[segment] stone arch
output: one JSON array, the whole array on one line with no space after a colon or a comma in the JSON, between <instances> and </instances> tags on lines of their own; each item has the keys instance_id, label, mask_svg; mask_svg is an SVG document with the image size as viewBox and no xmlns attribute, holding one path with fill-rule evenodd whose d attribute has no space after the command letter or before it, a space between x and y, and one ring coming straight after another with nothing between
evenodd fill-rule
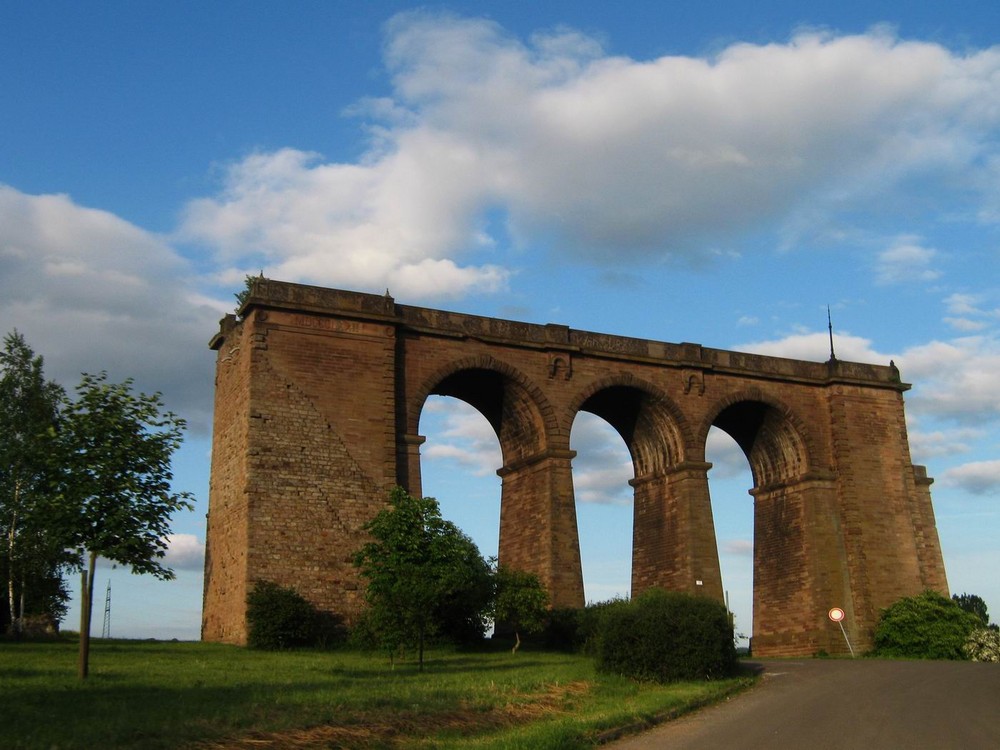
<instances>
[{"instance_id":1,"label":"stone arch","mask_svg":"<svg viewBox=\"0 0 1000 750\"><path fill-rule=\"evenodd\" d=\"M633 488L633 512L631 590L636 595L652 587L703 595L722 600L723 596L707 480L707 470L703 450L697 450L689 422L679 407L659 388L632 374L617 374L591 382L571 402L572 414L587 410L606 420L624 440L632 457L634 477L630 482Z\"/></svg>"},{"instance_id":2,"label":"stone arch","mask_svg":"<svg viewBox=\"0 0 1000 750\"><path fill-rule=\"evenodd\" d=\"M660 388L629 373L622 373L593 381L577 394L570 404L568 421L572 423L579 411L588 411L607 421L622 437L630 452L636 478L660 473L689 459L693 444L690 427L682 412Z\"/></svg>"},{"instance_id":3,"label":"stone arch","mask_svg":"<svg viewBox=\"0 0 1000 750\"><path fill-rule=\"evenodd\" d=\"M749 388L729 394L718 402L699 427L698 444L704 446L711 426L718 427L731 436L744 452L750 465L755 487L760 488L775 487L797 481L810 472L816 465L815 441L808 426L788 405L756 388Z\"/></svg>"},{"instance_id":4,"label":"stone arch","mask_svg":"<svg viewBox=\"0 0 1000 750\"><path fill-rule=\"evenodd\" d=\"M426 399L432 395L452 396L466 402L479 411L492 426L499 440L505 464L526 459L543 451L558 433L555 412L542 392L525 374L508 363L488 355L480 355L456 360L443 366L425 379L407 403L407 427L410 434L417 434L421 412Z\"/></svg>"}]
</instances>

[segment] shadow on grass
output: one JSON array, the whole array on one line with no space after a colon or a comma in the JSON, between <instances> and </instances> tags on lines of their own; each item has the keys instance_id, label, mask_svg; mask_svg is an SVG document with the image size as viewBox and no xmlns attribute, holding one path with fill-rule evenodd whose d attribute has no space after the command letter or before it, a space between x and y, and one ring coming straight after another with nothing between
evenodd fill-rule
<instances>
[{"instance_id":1,"label":"shadow on grass","mask_svg":"<svg viewBox=\"0 0 1000 750\"><path fill-rule=\"evenodd\" d=\"M43 688L23 690L16 696L17 710L5 718L0 736L0 746L32 748L167 748L202 740L211 740L256 728L279 729L304 723L341 722L349 719L355 710L338 715L336 701L315 701L315 695L331 691L331 682L298 682L293 685L184 686L178 688L126 685L120 675L102 675L81 685L64 685L62 689Z\"/></svg>"}]
</instances>

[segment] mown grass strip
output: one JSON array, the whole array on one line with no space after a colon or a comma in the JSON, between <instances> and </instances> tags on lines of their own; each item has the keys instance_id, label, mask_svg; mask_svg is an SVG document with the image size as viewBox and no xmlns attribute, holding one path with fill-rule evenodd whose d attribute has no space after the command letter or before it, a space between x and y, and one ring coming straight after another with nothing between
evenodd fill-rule
<instances>
[{"instance_id":1,"label":"mown grass strip","mask_svg":"<svg viewBox=\"0 0 1000 750\"><path fill-rule=\"evenodd\" d=\"M716 700L747 683L743 680L646 686L596 673L588 657L528 650L513 656L507 650L472 652L442 650L429 653L423 674L409 661L394 667L377 655L347 651L258 652L219 644L94 641L91 678L83 683L75 677L75 643L0 643L0 747L15 750L41 748L201 748L208 750L273 747L560 748L593 746L606 731L653 721L665 713Z\"/></svg>"}]
</instances>

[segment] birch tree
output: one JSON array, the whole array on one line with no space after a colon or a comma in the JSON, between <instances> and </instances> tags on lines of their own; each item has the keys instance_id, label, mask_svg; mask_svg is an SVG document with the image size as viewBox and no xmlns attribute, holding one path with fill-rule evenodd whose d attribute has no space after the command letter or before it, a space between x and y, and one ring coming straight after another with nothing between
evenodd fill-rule
<instances>
[{"instance_id":1,"label":"birch tree","mask_svg":"<svg viewBox=\"0 0 1000 750\"><path fill-rule=\"evenodd\" d=\"M43 358L34 354L22 335L15 330L4 338L4 346L0 356L0 405L0 527L3 531L3 567L5 575L7 605L14 636L21 634L28 601L45 602L46 598L54 600L40 605L51 611L35 613L49 615L56 619L67 595L61 579L62 569L74 560L48 526L52 511L54 466L52 460L56 442L60 403L64 395L63 389L53 381L46 381L43 372ZM32 593L43 586L49 590L47 597Z\"/></svg>"}]
</instances>

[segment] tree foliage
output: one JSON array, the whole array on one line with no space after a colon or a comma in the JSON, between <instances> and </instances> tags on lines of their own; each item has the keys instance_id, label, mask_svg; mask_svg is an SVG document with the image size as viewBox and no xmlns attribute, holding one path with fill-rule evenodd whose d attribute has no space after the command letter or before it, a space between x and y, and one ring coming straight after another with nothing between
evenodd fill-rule
<instances>
[{"instance_id":1,"label":"tree foliage","mask_svg":"<svg viewBox=\"0 0 1000 750\"><path fill-rule=\"evenodd\" d=\"M44 378L42 357L36 355L16 330L6 336L0 356L0 506L0 528L3 532L3 549L0 560L6 586L5 617L0 616L0 624L9 618L11 630L18 636L25 617L29 615L50 619L55 625L65 613L68 594L62 580L62 571L75 560L47 529L52 510L54 467L53 463L63 392L61 386Z\"/></svg>"},{"instance_id":2,"label":"tree foliage","mask_svg":"<svg viewBox=\"0 0 1000 750\"><path fill-rule=\"evenodd\" d=\"M874 653L879 656L896 658L935 659L965 659L963 647L970 634L978 627L983 627L979 616L966 611L954 601L934 591L928 590L916 596L902 598L882 611L874 636Z\"/></svg>"},{"instance_id":3,"label":"tree foliage","mask_svg":"<svg viewBox=\"0 0 1000 750\"><path fill-rule=\"evenodd\" d=\"M505 625L513 630L515 637L512 653L516 653L521 644L521 633L531 633L540 632L546 625L548 612L549 596L537 575L500 565L496 569L494 575L494 585L495 589L492 612L495 623Z\"/></svg>"},{"instance_id":4,"label":"tree foliage","mask_svg":"<svg viewBox=\"0 0 1000 750\"><path fill-rule=\"evenodd\" d=\"M82 586L80 677L86 677L88 669L90 618L93 598L94 572L98 556L130 568L133 573L147 573L168 581L174 573L161 562L166 552L171 516L175 511L192 508L188 493L172 491L171 456L181 443L184 421L162 407L160 394L133 393L133 380L110 384L104 372L97 375L85 374L76 390L76 399L65 407L63 428L60 433L62 471L59 534L65 545L86 557Z\"/></svg>"},{"instance_id":5,"label":"tree foliage","mask_svg":"<svg viewBox=\"0 0 1000 750\"><path fill-rule=\"evenodd\" d=\"M989 617L987 604L979 595L964 593L962 594L953 594L952 599L961 609L978 617L981 621L984 627L989 625Z\"/></svg>"},{"instance_id":6,"label":"tree foliage","mask_svg":"<svg viewBox=\"0 0 1000 750\"><path fill-rule=\"evenodd\" d=\"M355 562L367 583L366 594L368 610L365 616L366 626L378 643L392 654L403 647L416 646L421 670L425 644L430 637L455 630L477 629L481 638L484 628L484 612L488 606L492 590L489 567L472 541L453 524L443 519L436 499L413 497L397 486L390 494L389 505L364 527L373 539L355 555Z\"/></svg>"}]
</instances>

